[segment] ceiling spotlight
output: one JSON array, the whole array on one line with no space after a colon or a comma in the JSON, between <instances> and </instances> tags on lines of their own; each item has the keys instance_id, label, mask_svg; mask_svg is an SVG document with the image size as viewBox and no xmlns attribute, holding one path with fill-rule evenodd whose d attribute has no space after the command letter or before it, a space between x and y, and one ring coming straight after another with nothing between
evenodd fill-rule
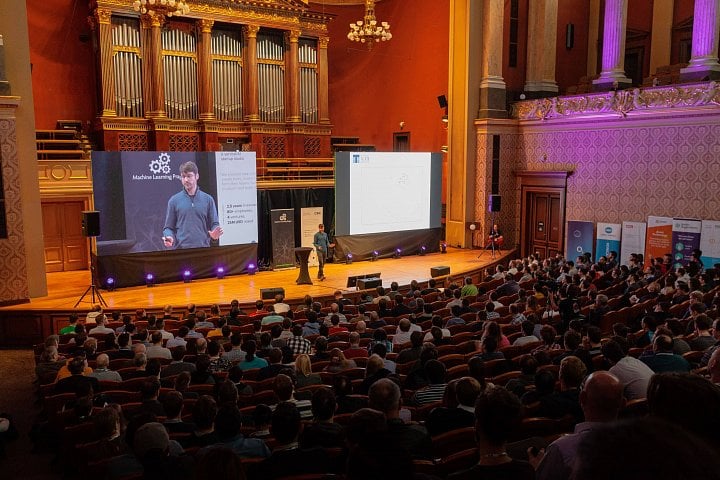
<instances>
[{"instance_id":1,"label":"ceiling spotlight","mask_svg":"<svg viewBox=\"0 0 720 480\"><path fill-rule=\"evenodd\" d=\"M186 270L183 271L183 279L184 283L190 283L192 280L192 275L191 271L186 269Z\"/></svg>"},{"instance_id":2,"label":"ceiling spotlight","mask_svg":"<svg viewBox=\"0 0 720 480\"><path fill-rule=\"evenodd\" d=\"M402 252L401 248L396 248L394 252L394 258L400 258L402 253Z\"/></svg>"},{"instance_id":3,"label":"ceiling spotlight","mask_svg":"<svg viewBox=\"0 0 720 480\"><path fill-rule=\"evenodd\" d=\"M224 267L220 266L216 268L216 275L217 279L223 279L225 276L225 272L226 274Z\"/></svg>"},{"instance_id":4,"label":"ceiling spotlight","mask_svg":"<svg viewBox=\"0 0 720 480\"><path fill-rule=\"evenodd\" d=\"M147 288L148 287L153 287L155 284L155 278L153 274L151 273L147 273L145 276L145 280Z\"/></svg>"},{"instance_id":5,"label":"ceiling spotlight","mask_svg":"<svg viewBox=\"0 0 720 480\"><path fill-rule=\"evenodd\" d=\"M346 255L345 259L345 263L347 264L351 264L353 261L353 254L349 252Z\"/></svg>"},{"instance_id":6,"label":"ceiling spotlight","mask_svg":"<svg viewBox=\"0 0 720 480\"><path fill-rule=\"evenodd\" d=\"M248 275L254 275L257 271L257 265L254 263L249 263L247 266L247 271Z\"/></svg>"},{"instance_id":7,"label":"ceiling spotlight","mask_svg":"<svg viewBox=\"0 0 720 480\"><path fill-rule=\"evenodd\" d=\"M110 276L106 279L105 283L106 289L109 291L114 291L116 287L116 282L114 277Z\"/></svg>"},{"instance_id":8,"label":"ceiling spotlight","mask_svg":"<svg viewBox=\"0 0 720 480\"><path fill-rule=\"evenodd\" d=\"M370 259L371 261L375 261L377 260L379 256L379 252L376 250L375 250L371 253L371 257Z\"/></svg>"}]
</instances>

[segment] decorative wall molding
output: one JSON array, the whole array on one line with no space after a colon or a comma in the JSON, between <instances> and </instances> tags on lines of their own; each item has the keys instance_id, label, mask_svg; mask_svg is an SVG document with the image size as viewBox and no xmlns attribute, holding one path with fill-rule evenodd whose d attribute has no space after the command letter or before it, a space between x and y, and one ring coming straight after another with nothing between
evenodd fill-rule
<instances>
[{"instance_id":1,"label":"decorative wall molding","mask_svg":"<svg viewBox=\"0 0 720 480\"><path fill-rule=\"evenodd\" d=\"M522 121L533 120L576 119L595 119L599 117L622 118L641 115L665 113L669 111L688 108L696 110L700 107L716 107L720 105L720 83L713 81L701 83L629 89L625 90L522 101L512 105L511 116Z\"/></svg>"}]
</instances>

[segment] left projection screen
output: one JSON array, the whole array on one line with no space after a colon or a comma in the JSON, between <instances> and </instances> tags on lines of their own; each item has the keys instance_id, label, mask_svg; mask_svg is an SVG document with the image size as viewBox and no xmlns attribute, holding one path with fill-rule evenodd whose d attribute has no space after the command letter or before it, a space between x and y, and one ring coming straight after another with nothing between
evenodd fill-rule
<instances>
[{"instance_id":1,"label":"left projection screen","mask_svg":"<svg viewBox=\"0 0 720 480\"><path fill-rule=\"evenodd\" d=\"M255 152L93 152L92 160L95 209L100 211L101 234L97 239L97 254L101 256L132 253L157 252L181 249L258 243L256 169ZM216 240L210 233L217 227L222 228L222 233ZM172 246L165 240L169 237L173 237Z\"/></svg>"}]
</instances>

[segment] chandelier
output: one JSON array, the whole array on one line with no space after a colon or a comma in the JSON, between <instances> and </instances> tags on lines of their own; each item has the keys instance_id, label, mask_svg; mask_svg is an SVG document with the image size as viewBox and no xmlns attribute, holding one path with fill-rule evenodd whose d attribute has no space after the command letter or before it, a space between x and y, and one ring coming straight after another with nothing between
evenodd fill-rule
<instances>
[{"instance_id":1,"label":"chandelier","mask_svg":"<svg viewBox=\"0 0 720 480\"><path fill-rule=\"evenodd\" d=\"M183 15L187 15L190 10L189 6L183 0L135 0L133 3L133 9L141 14L159 18Z\"/></svg>"},{"instance_id":2,"label":"chandelier","mask_svg":"<svg viewBox=\"0 0 720 480\"><path fill-rule=\"evenodd\" d=\"M389 30L390 26L388 22L382 22L378 23L376 19L374 10L375 6L375 0L365 0L365 14L364 19L350 24L350 31L347 36L349 40L363 43L367 43L368 49L372 49L374 42L387 41L391 39L392 35Z\"/></svg>"}]
</instances>

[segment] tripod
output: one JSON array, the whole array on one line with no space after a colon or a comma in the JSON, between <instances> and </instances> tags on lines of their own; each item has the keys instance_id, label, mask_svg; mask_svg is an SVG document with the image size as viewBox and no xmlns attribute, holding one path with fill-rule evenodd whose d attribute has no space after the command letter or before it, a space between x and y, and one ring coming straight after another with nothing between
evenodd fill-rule
<instances>
[{"instance_id":1,"label":"tripod","mask_svg":"<svg viewBox=\"0 0 720 480\"><path fill-rule=\"evenodd\" d=\"M97 282L95 262L96 262L96 257L93 253L93 237L88 237L88 242L90 253L90 284L83 294L77 301L73 307L76 308L85 298L90 293L92 304L98 303L104 307L108 306L101 294L100 289L96 286Z\"/></svg>"},{"instance_id":2,"label":"tripod","mask_svg":"<svg viewBox=\"0 0 720 480\"><path fill-rule=\"evenodd\" d=\"M491 234L489 238L491 251L491 259L494 260L496 256L496 245L497 233L495 230L495 233ZM495 220L495 212L492 212L491 217L491 223L494 232ZM485 244L482 251L477 257L478 259L481 258L487 248ZM499 251L499 245L498 248Z\"/></svg>"}]
</instances>

